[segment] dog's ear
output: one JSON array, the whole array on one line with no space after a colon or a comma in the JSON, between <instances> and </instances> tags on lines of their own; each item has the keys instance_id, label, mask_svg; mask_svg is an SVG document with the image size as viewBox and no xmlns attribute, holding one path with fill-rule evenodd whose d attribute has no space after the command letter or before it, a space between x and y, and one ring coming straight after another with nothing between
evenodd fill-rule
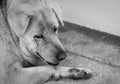
<instances>
[{"instance_id":1,"label":"dog's ear","mask_svg":"<svg viewBox=\"0 0 120 84\"><path fill-rule=\"evenodd\" d=\"M29 20L26 15L21 12L21 10L20 12L18 8L18 11L16 8L15 10L11 10L8 14L7 18L10 26L16 34L18 36L19 36L23 35L27 27Z\"/></svg>"},{"instance_id":2,"label":"dog's ear","mask_svg":"<svg viewBox=\"0 0 120 84\"><path fill-rule=\"evenodd\" d=\"M52 2L51 2L50 6L55 14L61 26L65 26L64 25L62 17L62 9L59 4L58 2L54 1Z\"/></svg>"}]
</instances>

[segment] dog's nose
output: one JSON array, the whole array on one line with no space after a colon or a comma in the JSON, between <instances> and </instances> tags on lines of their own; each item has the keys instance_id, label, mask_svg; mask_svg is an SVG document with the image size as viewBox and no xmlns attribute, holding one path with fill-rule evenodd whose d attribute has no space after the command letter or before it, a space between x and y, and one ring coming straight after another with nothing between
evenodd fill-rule
<instances>
[{"instance_id":1,"label":"dog's nose","mask_svg":"<svg viewBox=\"0 0 120 84\"><path fill-rule=\"evenodd\" d=\"M62 51L59 51L56 57L58 61L60 61L64 60L67 56L66 52L64 50L60 50Z\"/></svg>"}]
</instances>

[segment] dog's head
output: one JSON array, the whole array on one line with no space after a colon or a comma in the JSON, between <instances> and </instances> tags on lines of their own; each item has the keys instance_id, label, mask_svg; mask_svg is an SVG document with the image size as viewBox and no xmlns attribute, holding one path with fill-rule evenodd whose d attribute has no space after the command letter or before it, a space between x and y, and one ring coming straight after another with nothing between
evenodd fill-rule
<instances>
[{"instance_id":1,"label":"dog's head","mask_svg":"<svg viewBox=\"0 0 120 84\"><path fill-rule=\"evenodd\" d=\"M49 0L12 0L9 2L8 11L8 16L7 16L10 26L14 32L15 32L19 39L20 43L19 43L23 53L24 59L28 61L33 64L36 62L35 58L40 58L50 64L56 65L57 64L66 57L66 54L64 49L62 45L57 36L59 26L63 26L63 23L61 15L61 9L57 2Z\"/></svg>"}]
</instances>

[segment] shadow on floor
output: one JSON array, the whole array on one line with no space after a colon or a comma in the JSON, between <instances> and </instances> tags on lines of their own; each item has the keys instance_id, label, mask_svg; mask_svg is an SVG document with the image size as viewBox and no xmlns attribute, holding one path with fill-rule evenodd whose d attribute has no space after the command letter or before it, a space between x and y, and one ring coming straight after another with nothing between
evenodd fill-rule
<instances>
[{"instance_id":1,"label":"shadow on floor","mask_svg":"<svg viewBox=\"0 0 120 84\"><path fill-rule=\"evenodd\" d=\"M61 32L65 32L73 30L74 31L78 32L87 36L94 39L94 40L107 42L108 43L114 44L120 46L120 37L115 35L114 35L104 32L99 31L94 29L88 28L84 26L82 26L68 22L64 21L65 26L60 28L59 31Z\"/></svg>"}]
</instances>

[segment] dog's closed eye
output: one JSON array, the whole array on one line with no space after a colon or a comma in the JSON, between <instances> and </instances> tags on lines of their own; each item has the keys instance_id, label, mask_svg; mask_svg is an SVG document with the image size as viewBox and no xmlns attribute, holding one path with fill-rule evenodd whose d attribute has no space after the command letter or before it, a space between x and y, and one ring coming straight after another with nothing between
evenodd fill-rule
<instances>
[{"instance_id":1,"label":"dog's closed eye","mask_svg":"<svg viewBox=\"0 0 120 84\"><path fill-rule=\"evenodd\" d=\"M34 39L39 39L44 38L43 34L38 34L34 36Z\"/></svg>"}]
</instances>

